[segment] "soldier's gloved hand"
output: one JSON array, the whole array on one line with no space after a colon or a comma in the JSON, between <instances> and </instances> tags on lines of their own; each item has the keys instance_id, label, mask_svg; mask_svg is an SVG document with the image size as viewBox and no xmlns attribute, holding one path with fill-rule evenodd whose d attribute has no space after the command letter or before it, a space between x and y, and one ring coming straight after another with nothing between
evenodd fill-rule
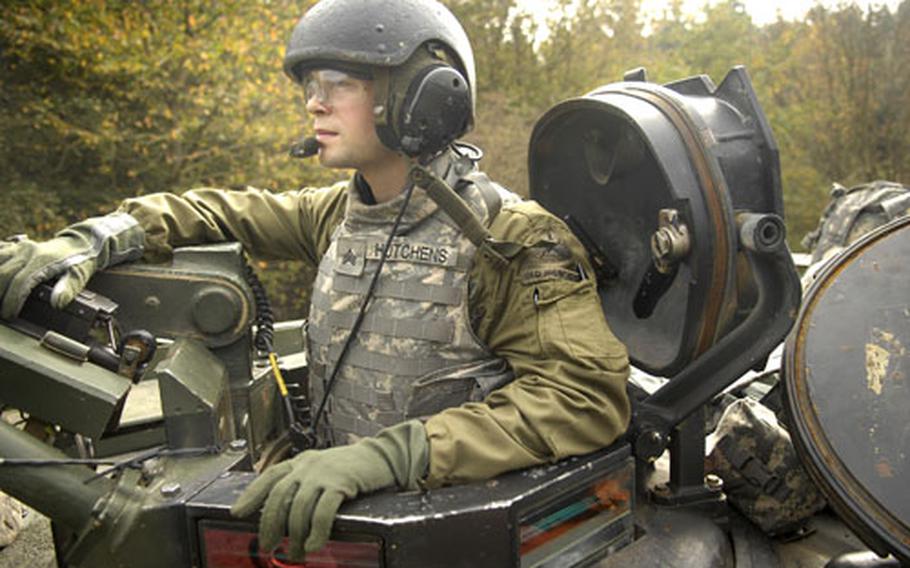
<instances>
[{"instance_id":1,"label":"soldier's gloved hand","mask_svg":"<svg viewBox=\"0 0 910 568\"><path fill-rule=\"evenodd\" d=\"M361 494L392 486L404 489L416 489L418 480L424 476L428 462L428 444L423 424L415 419L382 430L374 438L366 438L354 444L323 450L306 451L292 459L272 466L246 488L230 511L233 516L242 517L253 513L264 501L259 528L259 550L270 551L276 547L287 528L289 539L288 555L292 560L301 561L304 552L313 552L323 547L328 539L335 515L342 502Z\"/></svg>"},{"instance_id":2,"label":"soldier's gloved hand","mask_svg":"<svg viewBox=\"0 0 910 568\"><path fill-rule=\"evenodd\" d=\"M39 283L59 276L50 299L51 304L58 308L64 307L82 290L94 272L124 261L141 258L144 239L144 231L133 217L125 213L116 213L107 216L91 218L67 227L48 241L40 242L24 239L17 242L6 242L0 245L0 318L11 319L17 316L30 293Z\"/></svg>"}]
</instances>

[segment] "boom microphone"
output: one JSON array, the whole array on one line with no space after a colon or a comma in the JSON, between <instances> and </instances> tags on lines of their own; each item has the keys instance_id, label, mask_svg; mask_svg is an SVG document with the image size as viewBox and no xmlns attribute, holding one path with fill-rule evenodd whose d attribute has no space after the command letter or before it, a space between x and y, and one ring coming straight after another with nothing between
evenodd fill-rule
<instances>
[{"instance_id":1,"label":"boom microphone","mask_svg":"<svg viewBox=\"0 0 910 568\"><path fill-rule=\"evenodd\" d=\"M289 155L294 158L306 158L311 157L317 154L319 150L319 143L315 137L306 137L292 144L289 150Z\"/></svg>"}]
</instances>

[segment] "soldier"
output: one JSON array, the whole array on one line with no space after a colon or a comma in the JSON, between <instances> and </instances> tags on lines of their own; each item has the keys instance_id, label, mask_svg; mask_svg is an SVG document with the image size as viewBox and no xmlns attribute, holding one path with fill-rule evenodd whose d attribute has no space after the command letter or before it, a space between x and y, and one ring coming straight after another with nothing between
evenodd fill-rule
<instances>
[{"instance_id":1,"label":"soldier","mask_svg":"<svg viewBox=\"0 0 910 568\"><path fill-rule=\"evenodd\" d=\"M239 498L232 513L243 517L262 507L259 546L271 550L287 528L292 559L324 546L341 501L383 488L419 489L488 478L503 472L585 453L607 446L626 429L630 413L624 385L629 371L626 350L607 327L585 251L563 223L532 202L522 201L477 171L478 151L454 140L471 128L474 119L475 79L473 55L465 32L450 11L434 0L322 1L306 13L293 31L284 60L285 72L304 89L307 110L314 118L315 140L304 145L325 167L355 169L351 180L328 187L275 194L250 188L243 191L197 189L180 195L159 194L126 200L115 214L75 224L44 244L25 240L0 248L0 288L3 318L15 316L34 284L58 276L51 302L65 306L96 270L138 256L162 257L176 246L237 240L254 256L271 259L301 259L319 269L312 297L308 335L311 401L317 447L267 469Z\"/></svg>"}]
</instances>

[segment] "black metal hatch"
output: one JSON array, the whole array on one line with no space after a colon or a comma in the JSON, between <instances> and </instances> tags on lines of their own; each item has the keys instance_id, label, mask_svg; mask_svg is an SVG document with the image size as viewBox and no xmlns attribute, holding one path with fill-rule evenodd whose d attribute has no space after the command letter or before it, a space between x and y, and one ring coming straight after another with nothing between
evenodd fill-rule
<instances>
[{"instance_id":1,"label":"black metal hatch","mask_svg":"<svg viewBox=\"0 0 910 568\"><path fill-rule=\"evenodd\" d=\"M799 281L785 243L778 149L744 67L734 67L717 87L708 76L701 75L662 85L647 82L643 69L627 73L623 82L605 85L586 95L557 104L537 121L529 145L530 196L567 222L591 256L607 321L625 346L635 367L672 379L635 405L630 434L637 457L649 459L658 456L672 439L671 463L689 463L688 473L671 478L671 486L703 485L703 447L689 447L690 440L702 440L703 432L676 433L676 427L747 370L762 366L768 354L785 336L794 321L800 299ZM704 421L693 415L691 428L704 428Z\"/></svg>"},{"instance_id":2,"label":"black metal hatch","mask_svg":"<svg viewBox=\"0 0 910 568\"><path fill-rule=\"evenodd\" d=\"M910 217L885 226L855 243L823 270L807 293L797 324L787 343L785 353L786 401L795 445L806 467L837 512L872 549L881 554L891 553L907 564L910 560L910 460L910 325Z\"/></svg>"},{"instance_id":3,"label":"black metal hatch","mask_svg":"<svg viewBox=\"0 0 910 568\"><path fill-rule=\"evenodd\" d=\"M588 248L598 266L601 294L610 327L628 347L635 365L655 375L672 376L715 343L750 306L748 287L737 281L738 247L735 214L739 211L783 215L777 148L744 68L732 70L718 87L704 74L662 86L644 81L643 71L626 75L626 82L605 85L580 98L567 100L551 109L536 123L529 146L530 196L567 221Z\"/></svg>"}]
</instances>

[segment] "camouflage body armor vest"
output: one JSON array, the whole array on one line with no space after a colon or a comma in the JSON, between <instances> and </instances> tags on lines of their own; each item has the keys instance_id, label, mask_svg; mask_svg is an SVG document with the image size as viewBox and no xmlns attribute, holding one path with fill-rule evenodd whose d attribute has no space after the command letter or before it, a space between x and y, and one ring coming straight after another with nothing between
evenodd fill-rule
<instances>
[{"instance_id":1,"label":"camouflage body armor vest","mask_svg":"<svg viewBox=\"0 0 910 568\"><path fill-rule=\"evenodd\" d=\"M316 431L321 445L344 445L407 419L432 415L446 408L481 399L513 377L506 361L493 355L472 331L468 314L468 276L477 248L462 235L462 230L419 188L415 188L387 257L363 323L342 364ZM378 205L366 205L352 183L349 189L346 214L321 262L313 291L308 332L309 366L309 395L313 417L323 398L328 380L360 308L404 195ZM487 226L505 200L519 199L475 172L471 160L446 154L434 162L430 168L456 190L482 223Z\"/></svg>"}]
</instances>

